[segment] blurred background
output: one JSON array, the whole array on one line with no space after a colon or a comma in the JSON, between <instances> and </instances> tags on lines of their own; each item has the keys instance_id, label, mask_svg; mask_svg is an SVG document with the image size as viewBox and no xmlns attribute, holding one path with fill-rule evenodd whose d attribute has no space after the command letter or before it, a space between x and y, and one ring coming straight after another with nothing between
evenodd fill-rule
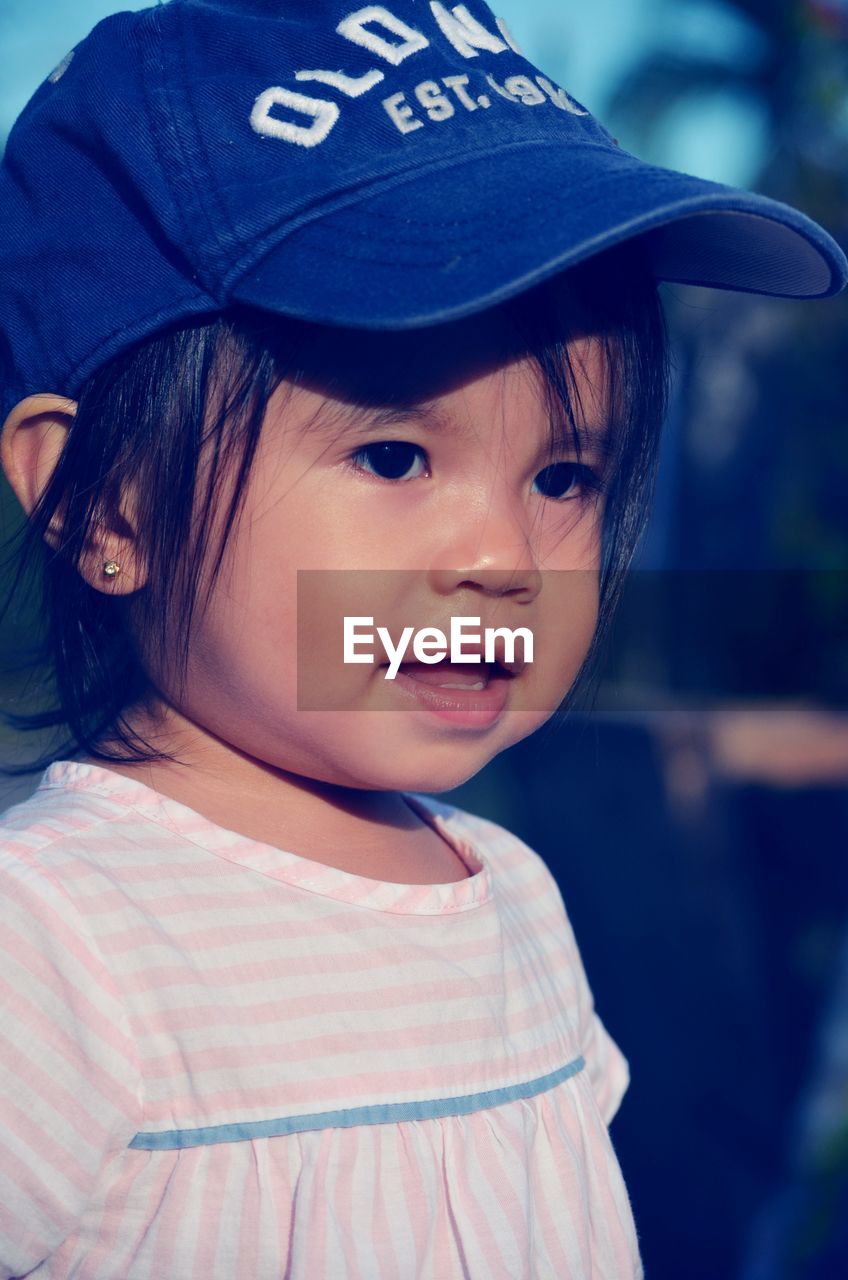
<instances>
[{"instance_id":1,"label":"blurred background","mask_svg":"<svg viewBox=\"0 0 848 1280\"><path fill-rule=\"evenodd\" d=\"M618 621L594 709L560 720L499 758L450 798L508 825L541 853L558 878L602 1017L629 1060L633 1082L610 1131L633 1201L648 1280L846 1280L848 1270L848 299L799 303L665 286L675 352L675 386L654 513ZM494 0L529 57L608 124L624 146L651 161L770 194L802 208L848 246L848 0L593 0ZM0 142L35 87L98 19L124 6L100 0L2 0L0 11ZM19 652L29 624L23 607L3 625L0 658ZM11 535L20 513L1 479L2 535ZM33 789L37 778L4 782L0 808ZM0 742L5 761L36 752L7 733Z\"/></svg>"}]
</instances>

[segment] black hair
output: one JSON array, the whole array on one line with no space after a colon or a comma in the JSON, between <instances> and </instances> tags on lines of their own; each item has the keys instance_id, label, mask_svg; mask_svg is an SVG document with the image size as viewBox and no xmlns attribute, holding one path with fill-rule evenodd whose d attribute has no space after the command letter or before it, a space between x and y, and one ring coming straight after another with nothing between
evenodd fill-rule
<instances>
[{"instance_id":1,"label":"black hair","mask_svg":"<svg viewBox=\"0 0 848 1280\"><path fill-rule=\"evenodd\" d=\"M176 655L180 681L186 679L193 619L215 586L228 538L240 512L269 399L283 380L298 381L323 328L240 305L161 331L115 357L86 380L58 462L12 553L19 563L1 617L35 565L42 636L11 670L40 676L54 704L32 712L2 712L6 725L21 733L63 728L70 736L33 763L1 769L11 777L43 770L52 761L81 753L114 764L174 758L137 735L125 715L151 691L140 654ZM668 341L661 299L636 241L620 246L503 305L523 336L544 380L552 420L566 418L577 448L574 374L556 302L556 290L573 291L588 309L604 344L608 399L615 426L605 495L599 618L594 638L568 698L592 680L630 562L647 519L668 392ZM131 594L110 595L90 587L77 568L96 528L121 526L125 494L134 495L133 527L146 585ZM212 528L222 510L226 510L218 546L210 546ZM222 483L235 463L235 480L227 494ZM123 753L109 753L107 739ZM48 546L48 528L58 549Z\"/></svg>"}]
</instances>

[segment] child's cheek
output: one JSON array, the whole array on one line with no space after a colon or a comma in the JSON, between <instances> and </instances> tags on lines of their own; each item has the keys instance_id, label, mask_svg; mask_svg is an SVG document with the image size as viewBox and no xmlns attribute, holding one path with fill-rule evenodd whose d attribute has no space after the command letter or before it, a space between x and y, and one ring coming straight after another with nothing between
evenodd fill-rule
<instances>
[{"instance_id":1,"label":"child's cheek","mask_svg":"<svg viewBox=\"0 0 848 1280\"><path fill-rule=\"evenodd\" d=\"M544 625L538 643L541 695L547 699L553 698L556 706L569 690L588 651L597 625L599 608L599 574L596 568L566 570L545 575L549 598L544 613Z\"/></svg>"},{"instance_id":2,"label":"child's cheek","mask_svg":"<svg viewBox=\"0 0 848 1280\"><path fill-rule=\"evenodd\" d=\"M601 498L592 499L565 504L565 511L561 514L554 512L549 520L544 568L564 572L576 571L583 572L600 570L601 559L604 509Z\"/></svg>"}]
</instances>

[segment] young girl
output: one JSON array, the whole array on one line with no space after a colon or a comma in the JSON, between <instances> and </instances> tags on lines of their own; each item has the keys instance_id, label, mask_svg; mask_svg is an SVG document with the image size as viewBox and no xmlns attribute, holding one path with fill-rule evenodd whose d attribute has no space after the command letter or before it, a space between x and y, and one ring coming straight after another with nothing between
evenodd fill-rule
<instances>
[{"instance_id":1,"label":"young girl","mask_svg":"<svg viewBox=\"0 0 848 1280\"><path fill-rule=\"evenodd\" d=\"M3 975L0 1041L0 1275L96 1280L296 1280L623 1279L642 1275L630 1205L607 1130L628 1083L627 1063L597 1015L565 908L543 859L507 831L426 794L452 789L545 722L589 670L645 519L665 398L666 350L658 278L802 297L835 294L846 282L846 261L826 233L787 206L642 164L520 53L505 26L485 7L397 0L352 11L336 0L174 0L102 21L37 90L11 134L0 181L0 413L3 469L29 520L19 571L45 546L45 653L55 673L56 706L16 722L67 736L29 771L42 773L34 793L4 812L0 845ZM433 631L471 617L477 639L433 661ZM346 618L371 631L350 662L341 643ZM397 667L376 641L379 625L404 660Z\"/></svg>"}]
</instances>

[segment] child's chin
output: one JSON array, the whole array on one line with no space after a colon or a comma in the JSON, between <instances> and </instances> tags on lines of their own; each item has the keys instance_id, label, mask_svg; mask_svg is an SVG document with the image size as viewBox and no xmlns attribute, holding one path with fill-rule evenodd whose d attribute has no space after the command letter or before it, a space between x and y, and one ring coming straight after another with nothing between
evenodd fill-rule
<instances>
[{"instance_id":1,"label":"child's chin","mask_svg":"<svg viewBox=\"0 0 848 1280\"><path fill-rule=\"evenodd\" d=\"M475 776L488 762L488 758L471 768L447 770L434 768L413 778L398 789L409 792L439 793L449 791L460 786Z\"/></svg>"},{"instance_id":2,"label":"child's chin","mask_svg":"<svg viewBox=\"0 0 848 1280\"><path fill-rule=\"evenodd\" d=\"M434 748L429 753L422 751L410 752L406 759L399 757L393 760L386 760L370 770L370 789L387 791L436 793L450 790L463 784L480 772L500 748L493 747L489 752L480 747L473 753L457 753L452 760L450 752Z\"/></svg>"},{"instance_id":3,"label":"child's chin","mask_svg":"<svg viewBox=\"0 0 848 1280\"><path fill-rule=\"evenodd\" d=\"M408 723L390 716L381 717L376 731L370 724L369 731L361 732L355 757L346 760L352 772L347 785L364 786L372 790L434 793L452 790L476 776L498 755L531 734L550 717L551 712L515 712L483 733L459 732L436 738L410 733Z\"/></svg>"}]
</instances>

